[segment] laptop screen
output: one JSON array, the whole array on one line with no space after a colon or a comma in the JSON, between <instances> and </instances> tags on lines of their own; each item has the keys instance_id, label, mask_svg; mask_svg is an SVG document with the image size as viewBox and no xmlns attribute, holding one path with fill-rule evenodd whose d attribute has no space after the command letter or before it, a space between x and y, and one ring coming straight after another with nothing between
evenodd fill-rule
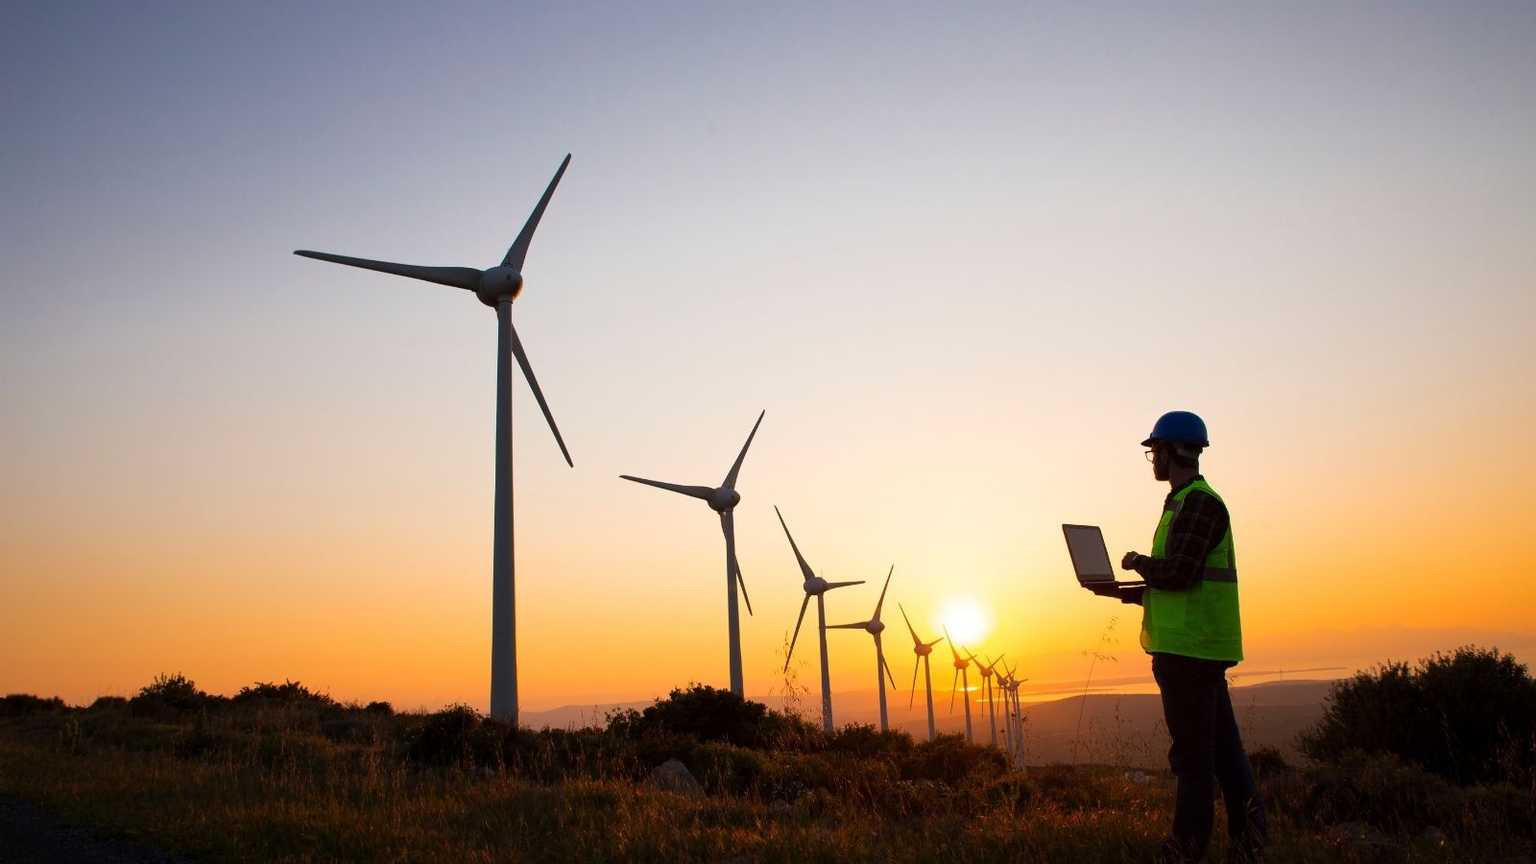
<instances>
[{"instance_id":1,"label":"laptop screen","mask_svg":"<svg viewBox=\"0 0 1536 864\"><path fill-rule=\"evenodd\" d=\"M1100 527L1094 526L1063 524L1063 530L1076 574L1080 582L1114 581L1114 573Z\"/></svg>"}]
</instances>

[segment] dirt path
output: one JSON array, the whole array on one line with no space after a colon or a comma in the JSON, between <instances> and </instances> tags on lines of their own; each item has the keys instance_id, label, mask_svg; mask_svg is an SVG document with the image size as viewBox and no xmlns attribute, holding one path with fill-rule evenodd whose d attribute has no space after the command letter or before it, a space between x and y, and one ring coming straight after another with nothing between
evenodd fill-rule
<instances>
[{"instance_id":1,"label":"dirt path","mask_svg":"<svg viewBox=\"0 0 1536 864\"><path fill-rule=\"evenodd\" d=\"M11 864L15 862L79 862L83 864L188 864L187 860L128 842L99 836L93 829L65 822L33 804L7 796L0 796L0 863Z\"/></svg>"}]
</instances>

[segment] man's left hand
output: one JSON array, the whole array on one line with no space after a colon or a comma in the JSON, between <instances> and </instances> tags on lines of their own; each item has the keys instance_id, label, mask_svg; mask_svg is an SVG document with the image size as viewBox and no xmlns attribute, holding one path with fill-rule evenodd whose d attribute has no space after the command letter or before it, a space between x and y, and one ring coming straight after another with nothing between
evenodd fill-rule
<instances>
[{"instance_id":1,"label":"man's left hand","mask_svg":"<svg viewBox=\"0 0 1536 864\"><path fill-rule=\"evenodd\" d=\"M1122 560L1121 567L1125 570L1135 570L1137 563L1143 556L1136 552L1132 551L1126 553Z\"/></svg>"}]
</instances>

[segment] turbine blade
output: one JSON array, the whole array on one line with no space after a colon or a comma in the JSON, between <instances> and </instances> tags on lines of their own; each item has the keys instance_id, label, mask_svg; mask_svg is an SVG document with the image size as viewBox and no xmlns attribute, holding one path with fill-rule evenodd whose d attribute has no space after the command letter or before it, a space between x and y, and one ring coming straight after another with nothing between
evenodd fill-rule
<instances>
[{"instance_id":1,"label":"turbine blade","mask_svg":"<svg viewBox=\"0 0 1536 864\"><path fill-rule=\"evenodd\" d=\"M920 646L922 643L911 624L909 619L902 606L898 602L898 607L915 644Z\"/></svg>"},{"instance_id":2,"label":"turbine blade","mask_svg":"<svg viewBox=\"0 0 1536 864\"><path fill-rule=\"evenodd\" d=\"M689 486L648 479L630 475L620 475L621 479L625 479L634 482L686 495L703 500L708 500L714 491L708 487L698 486Z\"/></svg>"},{"instance_id":3,"label":"turbine blade","mask_svg":"<svg viewBox=\"0 0 1536 864\"><path fill-rule=\"evenodd\" d=\"M917 658L917 660L914 664L914 670L910 689L909 704L909 709L912 708L915 702L915 687L918 676L919 668L921 664L921 658Z\"/></svg>"},{"instance_id":4,"label":"turbine blade","mask_svg":"<svg viewBox=\"0 0 1536 864\"><path fill-rule=\"evenodd\" d=\"M532 237L551 198L572 157L567 154L517 237L512 244L501 265L521 272Z\"/></svg>"},{"instance_id":5,"label":"turbine blade","mask_svg":"<svg viewBox=\"0 0 1536 864\"><path fill-rule=\"evenodd\" d=\"M946 641L946 637L940 637L931 642L923 644L930 647L935 646L940 643Z\"/></svg>"},{"instance_id":6,"label":"turbine blade","mask_svg":"<svg viewBox=\"0 0 1536 864\"><path fill-rule=\"evenodd\" d=\"M303 257L387 273L473 291L478 288L482 272L474 268L409 265L306 250L296 250L293 254Z\"/></svg>"},{"instance_id":7,"label":"turbine blade","mask_svg":"<svg viewBox=\"0 0 1536 864\"><path fill-rule=\"evenodd\" d=\"M789 650L786 656L785 671L787 671L788 666L792 657L794 648L798 638L798 634L801 628L811 594L806 594L803 600L796 626Z\"/></svg>"},{"instance_id":8,"label":"turbine blade","mask_svg":"<svg viewBox=\"0 0 1536 864\"><path fill-rule=\"evenodd\" d=\"M867 626L868 622L855 622L853 623L830 625L826 625L827 629L863 629Z\"/></svg>"},{"instance_id":9,"label":"turbine blade","mask_svg":"<svg viewBox=\"0 0 1536 864\"><path fill-rule=\"evenodd\" d=\"M950 636L946 625L944 625L943 630L945 637L948 641L950 650L953 658L957 661L960 659L958 654L956 652L956 644ZM957 668L957 675L958 673L958 666Z\"/></svg>"},{"instance_id":10,"label":"turbine blade","mask_svg":"<svg viewBox=\"0 0 1536 864\"><path fill-rule=\"evenodd\" d=\"M882 651L880 657L880 662L884 669L893 689L897 687L896 682L889 666L888 662L884 657Z\"/></svg>"},{"instance_id":11,"label":"turbine blade","mask_svg":"<svg viewBox=\"0 0 1536 864\"><path fill-rule=\"evenodd\" d=\"M871 620L876 621L880 620L883 607L883 601L887 591L892 574L894 570L894 563L889 571L880 595L875 612Z\"/></svg>"},{"instance_id":12,"label":"turbine blade","mask_svg":"<svg viewBox=\"0 0 1536 864\"><path fill-rule=\"evenodd\" d=\"M956 688L958 684L960 672L958 666L954 671L954 675L952 679L951 700L949 707L949 713L953 713L956 694Z\"/></svg>"},{"instance_id":13,"label":"turbine blade","mask_svg":"<svg viewBox=\"0 0 1536 864\"><path fill-rule=\"evenodd\" d=\"M725 489L734 489L742 463L765 413L765 408L760 414L734 463L728 473L722 485Z\"/></svg>"},{"instance_id":14,"label":"turbine blade","mask_svg":"<svg viewBox=\"0 0 1536 864\"><path fill-rule=\"evenodd\" d=\"M507 326L510 334L512 351L527 380L529 385L566 461L571 468L574 464L532 370L515 328L510 319L510 310L508 310Z\"/></svg>"},{"instance_id":15,"label":"turbine blade","mask_svg":"<svg viewBox=\"0 0 1536 864\"><path fill-rule=\"evenodd\" d=\"M833 582L828 583L825 590L831 590L836 588L864 584L864 580L854 580L856 581Z\"/></svg>"},{"instance_id":16,"label":"turbine blade","mask_svg":"<svg viewBox=\"0 0 1536 864\"><path fill-rule=\"evenodd\" d=\"M811 569L798 548L783 519L782 515L775 504L775 511L791 545L800 568L804 579L808 580L815 578L815 574Z\"/></svg>"},{"instance_id":17,"label":"turbine blade","mask_svg":"<svg viewBox=\"0 0 1536 864\"><path fill-rule=\"evenodd\" d=\"M729 565L732 572L739 585L749 615L754 615L736 554L735 544L733 511L729 510L721 511L722 528L726 541Z\"/></svg>"}]
</instances>

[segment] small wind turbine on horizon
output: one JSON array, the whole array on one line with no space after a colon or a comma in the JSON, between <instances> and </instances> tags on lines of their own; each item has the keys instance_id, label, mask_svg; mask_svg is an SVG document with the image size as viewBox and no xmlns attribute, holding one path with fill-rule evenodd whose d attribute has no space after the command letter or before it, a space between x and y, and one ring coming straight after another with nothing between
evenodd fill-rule
<instances>
[{"instance_id":1,"label":"small wind turbine on horizon","mask_svg":"<svg viewBox=\"0 0 1536 864\"><path fill-rule=\"evenodd\" d=\"M1007 706L1007 715L1009 722L1009 749L1014 764L1022 763L1024 748L1023 720L1018 692L1021 684L1029 679L1019 679L1015 674L1017 666L1005 667L1003 685Z\"/></svg>"},{"instance_id":2,"label":"small wind turbine on horizon","mask_svg":"<svg viewBox=\"0 0 1536 864\"><path fill-rule=\"evenodd\" d=\"M790 543L803 577L802 587L805 594L783 669L787 671L809 601L813 595L818 602L818 629L820 649L820 668L822 695L822 714L824 732L833 732L833 725L830 680L826 634L824 594L830 590L864 583L864 580L829 582L813 572L798 548L778 508L774 506L775 511Z\"/></svg>"},{"instance_id":3,"label":"small wind turbine on horizon","mask_svg":"<svg viewBox=\"0 0 1536 864\"><path fill-rule=\"evenodd\" d=\"M983 663L973 652L967 651L970 658L976 665L983 679L982 690L988 705L990 740L990 746L995 748L997 744L997 730L995 720L995 705L992 686L992 678L997 661L1001 659L1002 655L988 663Z\"/></svg>"},{"instance_id":4,"label":"small wind turbine on horizon","mask_svg":"<svg viewBox=\"0 0 1536 864\"><path fill-rule=\"evenodd\" d=\"M944 641L946 637L941 637L926 643L918 636L902 606L898 602L898 607L914 642L913 650L916 656L909 705L910 710L915 699L915 689L919 664L923 670L925 685L928 727L928 740L933 740L936 736L936 729L929 657L937 644Z\"/></svg>"},{"instance_id":5,"label":"small wind turbine on horizon","mask_svg":"<svg viewBox=\"0 0 1536 864\"><path fill-rule=\"evenodd\" d=\"M974 743L972 721L969 697L968 668L971 661L968 657L961 656L945 625L944 630L952 655L955 672L951 694L950 713L952 713L956 694L955 683L959 683L963 685L966 696L962 700L964 707L966 738L968 742Z\"/></svg>"},{"instance_id":6,"label":"small wind turbine on horizon","mask_svg":"<svg viewBox=\"0 0 1536 864\"><path fill-rule=\"evenodd\" d=\"M726 564L729 672L731 690L738 696L744 695L737 588L738 582L750 616L752 609L736 555L733 510L742 499L735 487L742 464L766 410L761 413L720 487L688 486L647 479L629 475L620 475L622 479L675 492L705 501L709 507L718 513L726 546Z\"/></svg>"},{"instance_id":7,"label":"small wind turbine on horizon","mask_svg":"<svg viewBox=\"0 0 1536 864\"><path fill-rule=\"evenodd\" d=\"M894 563L890 569L872 617L866 621L835 625L829 625L829 629L862 629L872 635L876 651L878 696L880 723L881 732L889 731L887 700L885 686L886 677L890 678L892 690L896 687L895 680L883 655L882 636L885 626L881 620L881 611L894 567Z\"/></svg>"},{"instance_id":8,"label":"small wind turbine on horizon","mask_svg":"<svg viewBox=\"0 0 1536 864\"><path fill-rule=\"evenodd\" d=\"M511 308L524 286L522 270L531 240L544 212L572 157L567 154L500 264L485 270L472 268L410 265L297 249L295 255L441 284L473 292L481 302L497 311L498 326L497 389L495 435L492 637L490 715L518 724L517 668L515 626L515 568L513 544L513 492L511 363L514 356L567 463L573 468L573 462L535 377L511 319Z\"/></svg>"}]
</instances>

